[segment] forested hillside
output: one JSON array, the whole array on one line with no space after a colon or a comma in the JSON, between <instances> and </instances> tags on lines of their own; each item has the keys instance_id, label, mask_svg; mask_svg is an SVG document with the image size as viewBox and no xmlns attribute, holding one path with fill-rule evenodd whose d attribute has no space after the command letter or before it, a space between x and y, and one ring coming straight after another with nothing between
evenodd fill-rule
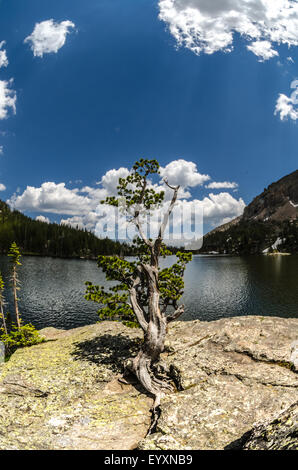
<instances>
[{"instance_id":1,"label":"forested hillside","mask_svg":"<svg viewBox=\"0 0 298 470\"><path fill-rule=\"evenodd\" d=\"M203 248L199 252L204 253L213 252L242 255L249 254L258 254L262 253L264 249L269 249L277 240L281 240L278 246L278 250L282 252L298 253L298 222L294 221L286 221L273 223L242 220L235 225L230 226L227 230L223 231L218 230L208 234L204 238Z\"/></svg>"},{"instance_id":2,"label":"forested hillside","mask_svg":"<svg viewBox=\"0 0 298 470\"><path fill-rule=\"evenodd\" d=\"M86 230L78 229L54 223L47 223L34 220L17 211L11 211L8 205L0 200L0 253L6 253L10 247L11 243L15 241L20 248L23 254L34 254L46 256L65 257L75 257L94 258L99 254L109 255L114 254L124 255L129 253L130 249L129 246L107 239L100 239Z\"/></svg>"}]
</instances>

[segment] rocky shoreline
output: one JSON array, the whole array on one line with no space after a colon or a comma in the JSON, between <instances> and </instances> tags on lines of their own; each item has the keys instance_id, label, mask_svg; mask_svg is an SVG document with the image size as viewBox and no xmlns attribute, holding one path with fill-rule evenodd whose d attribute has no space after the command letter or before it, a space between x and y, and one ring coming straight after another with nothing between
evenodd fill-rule
<instances>
[{"instance_id":1,"label":"rocky shoreline","mask_svg":"<svg viewBox=\"0 0 298 470\"><path fill-rule=\"evenodd\" d=\"M171 449L298 449L298 372L298 319L251 317L227 318L212 322L177 322L170 326L166 349L161 360L170 368L177 391L166 395L161 402L161 414L154 434L147 436L151 421L152 398L143 393L137 383L125 384L120 382L123 361L137 352L141 338L141 332L118 323L105 322L66 331L47 328L40 331L47 341L39 345L17 351L8 362L0 365L0 450L11 449L102 449L115 450L142 449L146 450Z\"/></svg>"}]
</instances>

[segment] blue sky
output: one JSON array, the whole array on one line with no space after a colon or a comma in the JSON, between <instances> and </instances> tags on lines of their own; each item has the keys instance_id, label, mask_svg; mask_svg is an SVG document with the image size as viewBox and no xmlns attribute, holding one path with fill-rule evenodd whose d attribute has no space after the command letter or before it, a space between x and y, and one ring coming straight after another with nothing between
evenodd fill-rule
<instances>
[{"instance_id":1,"label":"blue sky","mask_svg":"<svg viewBox=\"0 0 298 470\"><path fill-rule=\"evenodd\" d=\"M7 188L0 193L1 199L10 201L20 210L33 217L42 215L52 220L84 223L92 230L95 226L96 200L108 189L108 185L96 185L110 169L129 168L138 157L157 158L163 168L175 161L192 162L193 166L175 166L179 174L197 174L195 182L184 184L193 199L207 203L205 231L217 224L234 217L243 210L243 201L247 204L270 183L297 169L298 112L291 98L291 82L297 78L298 40L293 32L298 24L297 2L287 0L277 0L285 13L274 22L266 0L250 0L254 8L238 14L231 31L227 30L225 19L231 2L214 0L212 8L208 8L205 0L60 0L0 0L0 41L9 63L0 67L0 78L15 94L15 114L12 106L6 107L6 116L0 120L0 182ZM63 45L56 50L38 56L32 40L23 41L33 33L35 26L51 19L59 26L64 21L71 22ZM267 28L260 27L248 38L244 19L255 25L256 3L264 16ZM186 28L183 36L178 32L190 7L194 31L200 34L201 41ZM212 182L237 183L238 188L205 188ZM206 30L204 18L217 21L213 31ZM282 32L276 32L276 23L286 24ZM291 20L287 13L289 6L295 9ZM204 182L198 175L210 175ZM47 32L51 47L51 27ZM287 27L291 34L284 34ZM233 37L229 44L229 32ZM278 112L274 113L279 100Z\"/></svg>"}]
</instances>

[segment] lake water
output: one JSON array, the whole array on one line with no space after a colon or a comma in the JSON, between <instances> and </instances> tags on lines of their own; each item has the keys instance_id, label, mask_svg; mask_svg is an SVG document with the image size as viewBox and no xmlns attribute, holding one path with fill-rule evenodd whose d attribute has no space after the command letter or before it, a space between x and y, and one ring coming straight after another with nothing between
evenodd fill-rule
<instances>
[{"instance_id":1,"label":"lake water","mask_svg":"<svg viewBox=\"0 0 298 470\"><path fill-rule=\"evenodd\" d=\"M264 256L248 257L227 257L195 256L187 268L185 278L185 292L183 300L186 306L186 314L180 318L186 320L197 319L210 321L225 317L244 315L265 315L298 318L298 256L268 257ZM84 299L85 286L84 282L88 280L100 285L106 284L105 277L94 261L57 259L33 257L23 257L19 272L21 287L19 294L22 318L25 323L31 322L38 328L49 326L66 329L98 322L98 305ZM9 275L8 257L0 256L0 267L6 281ZM13 300L9 289L6 294L7 310L13 311Z\"/></svg>"}]
</instances>

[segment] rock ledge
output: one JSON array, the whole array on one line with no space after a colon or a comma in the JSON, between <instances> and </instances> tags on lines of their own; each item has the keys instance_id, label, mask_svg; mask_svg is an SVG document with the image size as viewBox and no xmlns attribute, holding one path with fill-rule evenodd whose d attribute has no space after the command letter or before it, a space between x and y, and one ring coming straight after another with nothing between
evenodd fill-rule
<instances>
[{"instance_id":1,"label":"rock ledge","mask_svg":"<svg viewBox=\"0 0 298 470\"><path fill-rule=\"evenodd\" d=\"M298 387L297 358L298 320L267 317L236 317L208 323L199 321L174 323L169 330L166 350L161 359L170 366L174 366L182 391L166 395L161 402L161 414L155 434L146 437L151 421L152 398L143 393L137 384L125 385L119 382L123 361L137 352L141 338L141 331L129 329L118 323L105 322L68 331L47 328L41 331L48 341L39 345L17 351L8 362L0 366L0 449L124 449L203 449L246 448L297 448L297 395ZM282 412L281 418L275 418Z\"/></svg>"}]
</instances>

